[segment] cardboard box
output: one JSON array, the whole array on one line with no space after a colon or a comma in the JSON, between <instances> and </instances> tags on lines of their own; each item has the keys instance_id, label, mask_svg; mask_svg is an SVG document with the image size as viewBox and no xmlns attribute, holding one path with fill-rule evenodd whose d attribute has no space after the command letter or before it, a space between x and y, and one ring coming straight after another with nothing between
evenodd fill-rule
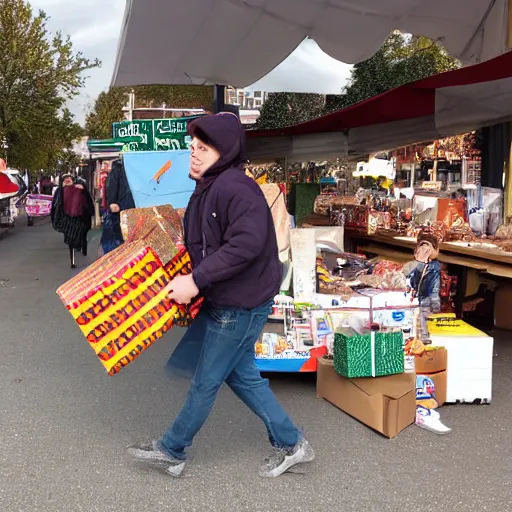
<instances>
[{"instance_id":1,"label":"cardboard box","mask_svg":"<svg viewBox=\"0 0 512 512\"><path fill-rule=\"evenodd\" d=\"M512 316L510 313L509 309L512 299L512 286L507 283L500 283L495 293L494 320L495 326L497 329L512 330Z\"/></svg>"},{"instance_id":2,"label":"cardboard box","mask_svg":"<svg viewBox=\"0 0 512 512\"><path fill-rule=\"evenodd\" d=\"M447 371L443 371L438 373L427 375L433 380L435 387L436 399L440 408L446 402L447 396Z\"/></svg>"},{"instance_id":3,"label":"cardboard box","mask_svg":"<svg viewBox=\"0 0 512 512\"><path fill-rule=\"evenodd\" d=\"M431 374L445 371L447 368L447 350L443 348L435 351L427 351L420 355L415 355L415 370L416 374Z\"/></svg>"},{"instance_id":4,"label":"cardboard box","mask_svg":"<svg viewBox=\"0 0 512 512\"><path fill-rule=\"evenodd\" d=\"M415 392L416 379L414 374L403 374L374 378L368 378L348 379L336 374L332 360L319 358L317 376L317 396L325 399L354 418L387 437L392 438L414 422L416 409Z\"/></svg>"}]
</instances>

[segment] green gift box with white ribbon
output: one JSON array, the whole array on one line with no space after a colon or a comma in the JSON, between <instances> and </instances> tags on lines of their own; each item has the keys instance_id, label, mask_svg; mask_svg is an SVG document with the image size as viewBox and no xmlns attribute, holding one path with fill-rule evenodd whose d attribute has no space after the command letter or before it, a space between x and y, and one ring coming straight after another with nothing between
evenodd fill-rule
<instances>
[{"instance_id":1,"label":"green gift box with white ribbon","mask_svg":"<svg viewBox=\"0 0 512 512\"><path fill-rule=\"evenodd\" d=\"M369 331L361 334L351 329L340 329L335 333L334 352L334 368L338 374L348 378L375 377L404 373L403 333L399 331L382 332Z\"/></svg>"}]
</instances>

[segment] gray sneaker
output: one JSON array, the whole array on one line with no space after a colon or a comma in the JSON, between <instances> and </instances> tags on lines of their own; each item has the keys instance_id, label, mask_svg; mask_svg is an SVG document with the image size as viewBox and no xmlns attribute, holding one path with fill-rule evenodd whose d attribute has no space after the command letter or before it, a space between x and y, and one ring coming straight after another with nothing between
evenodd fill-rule
<instances>
[{"instance_id":1,"label":"gray sneaker","mask_svg":"<svg viewBox=\"0 0 512 512\"><path fill-rule=\"evenodd\" d=\"M274 448L271 456L266 459L266 463L260 470L259 475L262 477L278 477L296 465L313 461L315 458L315 454L313 449L305 439L301 439L293 449L282 449Z\"/></svg>"},{"instance_id":2,"label":"gray sneaker","mask_svg":"<svg viewBox=\"0 0 512 512\"><path fill-rule=\"evenodd\" d=\"M164 470L168 474L174 477L177 477L181 475L185 466L185 461L175 458L162 449L160 441L153 441L151 445L145 444L130 446L127 450L130 455L139 461L144 462Z\"/></svg>"}]
</instances>

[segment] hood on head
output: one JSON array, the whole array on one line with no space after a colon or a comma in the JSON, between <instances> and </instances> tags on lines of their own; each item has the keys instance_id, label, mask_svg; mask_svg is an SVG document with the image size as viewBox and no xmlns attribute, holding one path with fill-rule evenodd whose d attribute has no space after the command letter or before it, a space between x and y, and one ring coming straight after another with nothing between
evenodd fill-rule
<instances>
[{"instance_id":1,"label":"hood on head","mask_svg":"<svg viewBox=\"0 0 512 512\"><path fill-rule=\"evenodd\" d=\"M225 112L213 115L203 116L192 121L188 125L188 132L190 136L199 138L202 142L215 148L220 154L220 158L218 162L206 172L205 176L209 176L221 173L231 167L235 167L239 166L247 160L245 132L241 123L237 116L232 113Z\"/></svg>"}]
</instances>

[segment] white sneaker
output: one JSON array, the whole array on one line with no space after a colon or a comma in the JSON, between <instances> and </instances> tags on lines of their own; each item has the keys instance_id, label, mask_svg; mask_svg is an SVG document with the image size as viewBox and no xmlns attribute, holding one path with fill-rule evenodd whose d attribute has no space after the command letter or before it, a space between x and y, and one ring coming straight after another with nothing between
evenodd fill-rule
<instances>
[{"instance_id":1,"label":"white sneaker","mask_svg":"<svg viewBox=\"0 0 512 512\"><path fill-rule=\"evenodd\" d=\"M150 444L141 444L128 447L128 453L138 461L146 463L162 470L166 473L174 477L178 477L182 474L185 467L185 461L175 458L162 449L160 442L154 441Z\"/></svg>"},{"instance_id":2,"label":"white sneaker","mask_svg":"<svg viewBox=\"0 0 512 512\"><path fill-rule=\"evenodd\" d=\"M266 463L259 471L259 475L263 477L267 477L271 478L280 476L291 468L296 465L313 461L315 458L315 453L308 441L302 438L293 449L284 449L274 448L273 452L269 458L267 458Z\"/></svg>"},{"instance_id":3,"label":"white sneaker","mask_svg":"<svg viewBox=\"0 0 512 512\"><path fill-rule=\"evenodd\" d=\"M417 407L416 418L416 425L427 430L437 434L444 435L449 433L453 430L451 428L447 427L441 422L440 418L440 414L435 410L430 410L423 407Z\"/></svg>"}]
</instances>

